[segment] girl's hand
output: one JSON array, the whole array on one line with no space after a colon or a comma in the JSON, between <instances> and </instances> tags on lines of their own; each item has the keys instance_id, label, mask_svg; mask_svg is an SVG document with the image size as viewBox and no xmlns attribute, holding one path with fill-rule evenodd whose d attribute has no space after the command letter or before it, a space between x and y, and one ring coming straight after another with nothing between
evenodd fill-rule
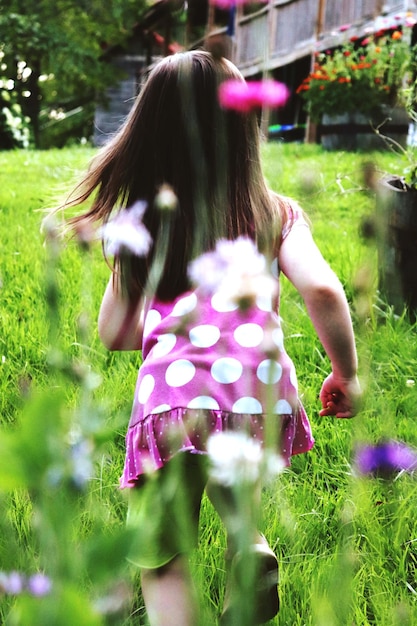
<instances>
[{"instance_id":1,"label":"girl's hand","mask_svg":"<svg viewBox=\"0 0 417 626\"><path fill-rule=\"evenodd\" d=\"M332 373L324 380L319 396L323 409L319 412L320 416L334 416L337 418L352 418L357 413L359 402L361 395L361 390L359 382L356 376L350 379L342 379L338 378Z\"/></svg>"}]
</instances>

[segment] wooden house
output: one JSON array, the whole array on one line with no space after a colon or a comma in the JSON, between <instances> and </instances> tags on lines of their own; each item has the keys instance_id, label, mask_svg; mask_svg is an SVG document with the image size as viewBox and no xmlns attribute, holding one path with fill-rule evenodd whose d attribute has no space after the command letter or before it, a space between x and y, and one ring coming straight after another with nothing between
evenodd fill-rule
<instances>
[{"instance_id":1,"label":"wooden house","mask_svg":"<svg viewBox=\"0 0 417 626\"><path fill-rule=\"evenodd\" d=\"M129 49L113 54L113 61L125 69L125 79L109 92L110 108L97 111L96 126L100 131L94 139L100 144L129 110L131 101L138 91L141 73L160 56L182 48L211 47L221 45L225 53L239 68L246 78L259 78L267 74L288 84L293 94L285 108L273 113L267 124L270 135L278 135L286 139L315 138L309 127L301 100L295 93L297 87L309 72L315 52L335 47L351 35L359 36L398 24L417 13L417 0L267 0L248 3L237 0L235 9L228 10L216 8L206 0L189 0L184 6L180 0L161 0L152 6L152 16L146 16L136 29L129 46L137 49L135 55ZM174 28L175 21L182 11L186 11L181 20L182 26ZM149 52L150 42L154 50Z\"/></svg>"},{"instance_id":2,"label":"wooden house","mask_svg":"<svg viewBox=\"0 0 417 626\"><path fill-rule=\"evenodd\" d=\"M150 7L141 20L134 27L125 45L107 46L103 53L103 62L111 63L119 73L120 79L108 89L103 99L97 106L95 112L93 141L96 146L104 145L118 129L128 114L137 95L144 77L151 66L159 59L166 55L175 53L184 47L175 41L178 29L176 22L178 10L182 10L183 4L182 0L161 0Z\"/></svg>"},{"instance_id":3,"label":"wooden house","mask_svg":"<svg viewBox=\"0 0 417 626\"><path fill-rule=\"evenodd\" d=\"M301 98L294 92L309 72L316 52L333 48L352 36L360 37L368 33L401 24L413 17L417 8L417 0L270 0L263 4L259 3L250 5L238 4L232 29L228 27L218 28L216 24L216 11L209 11L206 42L229 30L233 33L230 58L239 68L246 78L259 78L267 73L290 86L292 96L284 109L272 112L272 116L268 121L269 135L292 139L315 139L315 130L308 122Z\"/></svg>"}]
</instances>

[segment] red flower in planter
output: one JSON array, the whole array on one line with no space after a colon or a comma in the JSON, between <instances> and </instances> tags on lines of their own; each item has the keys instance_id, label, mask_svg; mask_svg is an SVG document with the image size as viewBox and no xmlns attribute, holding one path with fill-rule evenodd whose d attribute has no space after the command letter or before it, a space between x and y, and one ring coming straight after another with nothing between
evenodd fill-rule
<instances>
[{"instance_id":1,"label":"red flower in planter","mask_svg":"<svg viewBox=\"0 0 417 626\"><path fill-rule=\"evenodd\" d=\"M417 47L411 48L407 37L403 37L401 29L405 29L404 25L384 30L356 41L349 40L343 45L333 50L320 52L315 58L314 68L297 89L296 93L300 94L307 104L307 110L314 122L319 122L324 114L337 115L348 113L360 113L370 118L379 116L385 105L392 107L404 103L405 95L403 89L413 74L413 61Z\"/></svg>"}]
</instances>

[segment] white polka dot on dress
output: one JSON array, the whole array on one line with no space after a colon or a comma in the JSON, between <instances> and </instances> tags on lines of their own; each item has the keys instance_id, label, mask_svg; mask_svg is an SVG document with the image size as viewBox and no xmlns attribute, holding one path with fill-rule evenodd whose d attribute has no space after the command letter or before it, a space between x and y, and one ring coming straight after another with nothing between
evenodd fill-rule
<instances>
[{"instance_id":1,"label":"white polka dot on dress","mask_svg":"<svg viewBox=\"0 0 417 626\"><path fill-rule=\"evenodd\" d=\"M155 380L153 376L147 373L143 378L140 384L138 392L138 399L139 403L144 404L147 402L154 389L155 385Z\"/></svg>"},{"instance_id":2,"label":"white polka dot on dress","mask_svg":"<svg viewBox=\"0 0 417 626\"><path fill-rule=\"evenodd\" d=\"M152 409L152 413L155 414L162 413L168 411L170 411L172 407L168 404L162 404Z\"/></svg>"},{"instance_id":3,"label":"white polka dot on dress","mask_svg":"<svg viewBox=\"0 0 417 626\"><path fill-rule=\"evenodd\" d=\"M267 312L273 311L272 310L272 299L270 294L261 294L256 297L256 304L260 310Z\"/></svg>"},{"instance_id":4,"label":"white polka dot on dress","mask_svg":"<svg viewBox=\"0 0 417 626\"><path fill-rule=\"evenodd\" d=\"M232 411L236 413L249 414L258 414L263 413L263 409L261 404L258 399L253 397L247 396L239 398L233 405Z\"/></svg>"},{"instance_id":5,"label":"white polka dot on dress","mask_svg":"<svg viewBox=\"0 0 417 626\"><path fill-rule=\"evenodd\" d=\"M220 337L220 331L217 326L208 324L203 324L205 325L200 325L193 328L189 331L189 336L191 344L197 347L206 348L210 347L216 344Z\"/></svg>"},{"instance_id":6,"label":"white polka dot on dress","mask_svg":"<svg viewBox=\"0 0 417 626\"><path fill-rule=\"evenodd\" d=\"M288 401L284 399L280 399L276 404L273 410L274 413L282 415L290 415L294 412L291 406Z\"/></svg>"},{"instance_id":7,"label":"white polka dot on dress","mask_svg":"<svg viewBox=\"0 0 417 626\"><path fill-rule=\"evenodd\" d=\"M197 297L195 293L193 293L177 301L172 311L171 315L177 317L187 314L191 312L196 308L197 304Z\"/></svg>"},{"instance_id":8,"label":"white polka dot on dress","mask_svg":"<svg viewBox=\"0 0 417 626\"><path fill-rule=\"evenodd\" d=\"M295 390L298 390L298 384L296 372L294 365L292 365L290 372L290 381L293 386L294 386Z\"/></svg>"},{"instance_id":9,"label":"white polka dot on dress","mask_svg":"<svg viewBox=\"0 0 417 626\"><path fill-rule=\"evenodd\" d=\"M284 340L283 333L281 328L275 328L272 332L272 339L275 345L282 351L284 348Z\"/></svg>"},{"instance_id":10,"label":"white polka dot on dress","mask_svg":"<svg viewBox=\"0 0 417 626\"><path fill-rule=\"evenodd\" d=\"M260 363L257 369L257 376L260 381L266 384L275 384L281 379L282 373L282 367L279 363L275 361L270 359L266 359Z\"/></svg>"},{"instance_id":11,"label":"white polka dot on dress","mask_svg":"<svg viewBox=\"0 0 417 626\"><path fill-rule=\"evenodd\" d=\"M167 369L165 375L165 379L167 384L172 387L179 387L184 385L190 382L194 378L196 370L195 366L189 360L183 359L178 359L170 364Z\"/></svg>"},{"instance_id":12,"label":"white polka dot on dress","mask_svg":"<svg viewBox=\"0 0 417 626\"><path fill-rule=\"evenodd\" d=\"M263 339L264 333L262 327L257 324L251 323L246 323L248 324L243 324L237 327L234 332L234 337L236 341L240 346L245 347L254 347L260 345Z\"/></svg>"},{"instance_id":13,"label":"white polka dot on dress","mask_svg":"<svg viewBox=\"0 0 417 626\"><path fill-rule=\"evenodd\" d=\"M152 350L152 357L157 358L169 354L176 345L177 337L172 333L169 333L158 336L157 342L154 346Z\"/></svg>"},{"instance_id":14,"label":"white polka dot on dress","mask_svg":"<svg viewBox=\"0 0 417 626\"><path fill-rule=\"evenodd\" d=\"M243 370L243 366L237 359L230 357L223 357L218 359L212 364L211 371L211 375L218 383L229 384L235 382L241 377Z\"/></svg>"},{"instance_id":15,"label":"white polka dot on dress","mask_svg":"<svg viewBox=\"0 0 417 626\"><path fill-rule=\"evenodd\" d=\"M218 410L221 408L215 399L209 396L199 396L194 398L187 404L187 408L193 409L200 408L198 409Z\"/></svg>"},{"instance_id":16,"label":"white polka dot on dress","mask_svg":"<svg viewBox=\"0 0 417 626\"><path fill-rule=\"evenodd\" d=\"M146 315L145 319L144 328L144 332L143 330L144 337L148 336L152 331L161 321L161 313L154 309L150 309Z\"/></svg>"},{"instance_id":17,"label":"white polka dot on dress","mask_svg":"<svg viewBox=\"0 0 417 626\"><path fill-rule=\"evenodd\" d=\"M214 310L221 313L224 312L229 312L237 310L238 306L238 303L234 302L226 297L220 293L215 293L211 299L211 304Z\"/></svg>"}]
</instances>

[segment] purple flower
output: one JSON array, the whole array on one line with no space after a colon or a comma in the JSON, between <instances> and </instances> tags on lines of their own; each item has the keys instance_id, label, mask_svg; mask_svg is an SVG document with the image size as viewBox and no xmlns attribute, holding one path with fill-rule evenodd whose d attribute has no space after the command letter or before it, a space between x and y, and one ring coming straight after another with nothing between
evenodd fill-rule
<instances>
[{"instance_id":1,"label":"purple flower","mask_svg":"<svg viewBox=\"0 0 417 626\"><path fill-rule=\"evenodd\" d=\"M15 571L9 572L11 573L0 572L0 590L7 594L16 595L20 594L24 587L24 579L22 575Z\"/></svg>"},{"instance_id":2,"label":"purple flower","mask_svg":"<svg viewBox=\"0 0 417 626\"><path fill-rule=\"evenodd\" d=\"M100 229L100 234L103 240L106 255L111 256L116 256L123 252L128 252L136 256L145 256L149 251L152 241L150 234L141 221L146 208L146 203L139 201L130 207L122 210L111 220Z\"/></svg>"},{"instance_id":3,"label":"purple flower","mask_svg":"<svg viewBox=\"0 0 417 626\"><path fill-rule=\"evenodd\" d=\"M359 473L365 475L381 476L387 478L395 474L403 471L412 472L417 468L417 453L405 444L401 442L393 441L387 441L374 445L365 445L361 446L356 450L355 459L355 465Z\"/></svg>"},{"instance_id":4,"label":"purple flower","mask_svg":"<svg viewBox=\"0 0 417 626\"><path fill-rule=\"evenodd\" d=\"M284 84L274 80L253 81L247 82L236 79L232 79L222 83L219 88L219 101L222 107L226 109L231 109L242 112L247 112L253 109L263 107L261 106L274 107L283 106L289 98L289 90Z\"/></svg>"},{"instance_id":5,"label":"purple flower","mask_svg":"<svg viewBox=\"0 0 417 626\"><path fill-rule=\"evenodd\" d=\"M30 594L36 597L41 597L47 595L51 591L52 585L51 581L45 574L41 573L37 573L29 577L26 587Z\"/></svg>"},{"instance_id":6,"label":"purple flower","mask_svg":"<svg viewBox=\"0 0 417 626\"><path fill-rule=\"evenodd\" d=\"M8 573L4 572L0 572L0 592L11 595L18 595L25 591L36 597L41 597L48 594L52 588L52 584L49 578L42 573L37 573L27 578L27 577L17 571L13 571Z\"/></svg>"}]
</instances>

